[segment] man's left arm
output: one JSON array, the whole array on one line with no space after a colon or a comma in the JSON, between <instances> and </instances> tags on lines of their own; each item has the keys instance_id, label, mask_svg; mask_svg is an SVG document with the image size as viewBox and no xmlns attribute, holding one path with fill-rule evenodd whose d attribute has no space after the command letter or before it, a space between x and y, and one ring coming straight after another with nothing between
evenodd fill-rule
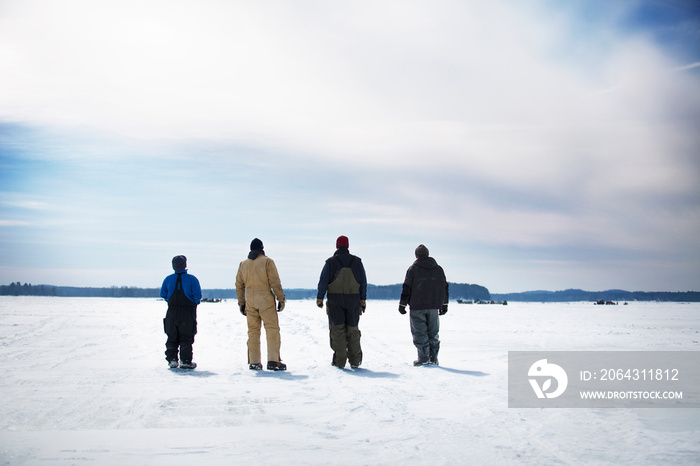
<instances>
[{"instance_id":1,"label":"man's left arm","mask_svg":"<svg viewBox=\"0 0 700 466\"><path fill-rule=\"evenodd\" d=\"M168 298L168 296L167 277L163 281L160 293L161 298L165 300L169 299Z\"/></svg>"}]
</instances>

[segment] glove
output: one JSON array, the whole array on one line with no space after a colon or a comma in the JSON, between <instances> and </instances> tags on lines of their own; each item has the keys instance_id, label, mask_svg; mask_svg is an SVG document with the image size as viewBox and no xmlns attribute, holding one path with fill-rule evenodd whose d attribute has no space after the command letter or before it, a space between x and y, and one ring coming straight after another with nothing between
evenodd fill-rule
<instances>
[{"instance_id":1,"label":"glove","mask_svg":"<svg viewBox=\"0 0 700 466\"><path fill-rule=\"evenodd\" d=\"M406 305L399 304L399 313L403 315L406 314Z\"/></svg>"},{"instance_id":2,"label":"glove","mask_svg":"<svg viewBox=\"0 0 700 466\"><path fill-rule=\"evenodd\" d=\"M448 304L443 304L442 308L439 312L440 317L441 316L447 313L448 309Z\"/></svg>"},{"instance_id":3,"label":"glove","mask_svg":"<svg viewBox=\"0 0 700 466\"><path fill-rule=\"evenodd\" d=\"M366 309L366 302L365 300L361 300L360 303L361 312L363 315Z\"/></svg>"},{"instance_id":4,"label":"glove","mask_svg":"<svg viewBox=\"0 0 700 466\"><path fill-rule=\"evenodd\" d=\"M285 301L279 301L278 304L277 308L277 312L282 312L284 310L285 306Z\"/></svg>"},{"instance_id":5,"label":"glove","mask_svg":"<svg viewBox=\"0 0 700 466\"><path fill-rule=\"evenodd\" d=\"M320 298L316 300L316 303L319 308L323 308L323 299Z\"/></svg>"},{"instance_id":6,"label":"glove","mask_svg":"<svg viewBox=\"0 0 700 466\"><path fill-rule=\"evenodd\" d=\"M245 307L245 303L243 304L239 304L239 308L242 315L245 316L246 316Z\"/></svg>"}]
</instances>

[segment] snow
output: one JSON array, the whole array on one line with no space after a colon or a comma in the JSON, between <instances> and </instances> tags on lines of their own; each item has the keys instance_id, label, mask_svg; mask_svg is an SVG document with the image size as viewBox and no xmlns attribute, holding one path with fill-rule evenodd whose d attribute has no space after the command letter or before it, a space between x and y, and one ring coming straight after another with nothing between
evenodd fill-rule
<instances>
[{"instance_id":1,"label":"snow","mask_svg":"<svg viewBox=\"0 0 700 466\"><path fill-rule=\"evenodd\" d=\"M290 301L280 316L283 357L289 372L253 372L246 367L246 324L234 301L201 304L198 310L199 332L194 346L196 371L169 371L163 356L165 337L162 326L166 303L152 299L0 297L0 464L16 465L75 464L319 464L359 465L420 464L699 464L700 460L700 411L694 409L513 409L507 406L507 352L518 350L700 350L700 304L634 302L627 306L595 306L591 303L511 303L507 306L453 304L441 321L441 367L412 367L415 355L407 316L399 315L396 301L370 301L360 324L365 362L359 371L331 368L326 314L308 300Z\"/></svg>"}]
</instances>

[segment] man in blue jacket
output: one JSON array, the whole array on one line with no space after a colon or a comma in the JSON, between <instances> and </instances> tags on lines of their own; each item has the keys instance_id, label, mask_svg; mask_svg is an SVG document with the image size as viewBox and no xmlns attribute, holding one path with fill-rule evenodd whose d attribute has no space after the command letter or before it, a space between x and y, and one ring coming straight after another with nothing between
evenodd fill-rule
<instances>
[{"instance_id":1,"label":"man in blue jacket","mask_svg":"<svg viewBox=\"0 0 700 466\"><path fill-rule=\"evenodd\" d=\"M165 356L170 368L194 369L197 365L192 361L193 355L192 345L197 331L196 310L201 298L201 288L198 279L193 275L187 274L187 258L183 255L177 255L172 260L172 266L175 273L166 277L162 284L160 296L169 303L164 323L164 329L167 336ZM178 364L178 351L179 350L180 361Z\"/></svg>"}]
</instances>

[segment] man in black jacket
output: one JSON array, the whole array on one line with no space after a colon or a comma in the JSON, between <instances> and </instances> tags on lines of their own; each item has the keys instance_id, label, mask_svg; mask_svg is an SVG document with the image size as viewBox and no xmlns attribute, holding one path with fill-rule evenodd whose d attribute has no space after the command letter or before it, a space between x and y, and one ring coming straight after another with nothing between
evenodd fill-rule
<instances>
[{"instance_id":1,"label":"man in black jacket","mask_svg":"<svg viewBox=\"0 0 700 466\"><path fill-rule=\"evenodd\" d=\"M400 299L399 310L400 314L406 314L406 305L410 305L410 319L413 342L418 351L418 359L414 362L414 366L438 364L438 353L440 348L439 333L439 315L443 315L447 312L449 297L449 287L443 270L429 254L428 248L421 244L415 250L416 261L411 265L407 271Z\"/></svg>"},{"instance_id":2,"label":"man in black jacket","mask_svg":"<svg viewBox=\"0 0 700 466\"><path fill-rule=\"evenodd\" d=\"M353 370L358 368L362 361L362 353L360 341L359 319L366 307L367 282L364 268L360 258L349 253L349 239L345 236L339 236L336 242L336 250L333 256L326 260L318 283L317 302L318 307L323 308L323 299L327 292L326 308L329 319L329 324L331 347L334 352L332 360L332 365L343 369L348 359Z\"/></svg>"}]
</instances>

